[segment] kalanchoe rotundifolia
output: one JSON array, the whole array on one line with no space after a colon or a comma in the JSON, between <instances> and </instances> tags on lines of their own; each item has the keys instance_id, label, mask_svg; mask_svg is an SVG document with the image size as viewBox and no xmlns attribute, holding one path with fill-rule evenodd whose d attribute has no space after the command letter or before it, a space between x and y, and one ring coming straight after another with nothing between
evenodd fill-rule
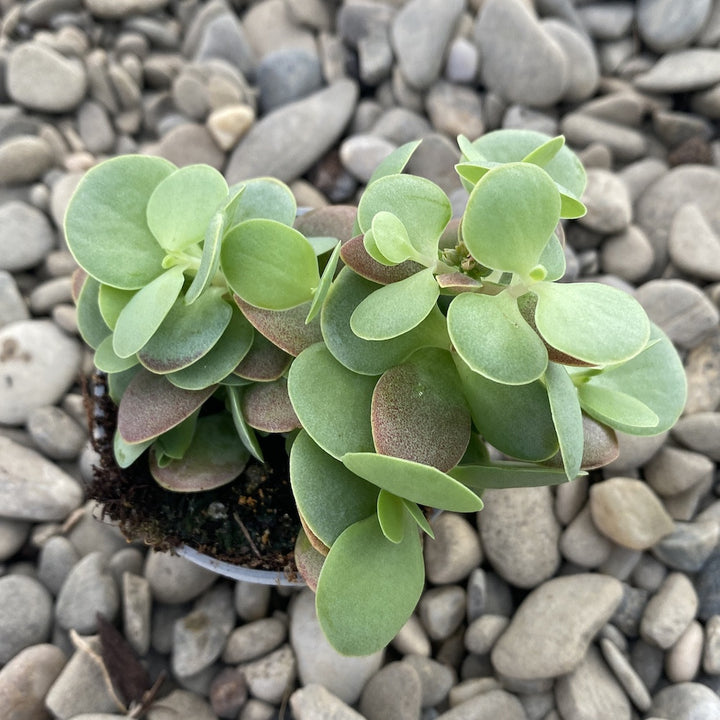
<instances>
[{"instance_id":1,"label":"kalanchoe rotundifolia","mask_svg":"<svg viewBox=\"0 0 720 720\"><path fill-rule=\"evenodd\" d=\"M363 654L387 645L413 610L424 584L421 533L432 534L425 506L462 512L480 510L483 489L558 484L612 460L618 450L614 430L645 436L668 430L679 416L685 401L685 373L673 346L630 295L600 283L557 283L565 271L562 223L582 215L585 171L563 140L528 131L497 131L472 141L458 138L462 156L456 170L469 195L462 217L452 219L452 205L441 187L403 171L418 143L401 146L379 166L355 208L328 208L296 218L295 200L286 185L267 177L228 186L220 174L206 166L176 167L160 158L124 156L99 164L81 181L65 216L67 243L82 269L73 282L80 333L93 350L120 413L114 449L120 467L144 461L159 484L180 492L200 490L237 478L251 455L261 459L264 433L289 434L291 483L302 523L296 546L296 564L317 595L318 618L329 639L342 653ZM490 460L489 445L508 459Z\"/></svg>"}]
</instances>

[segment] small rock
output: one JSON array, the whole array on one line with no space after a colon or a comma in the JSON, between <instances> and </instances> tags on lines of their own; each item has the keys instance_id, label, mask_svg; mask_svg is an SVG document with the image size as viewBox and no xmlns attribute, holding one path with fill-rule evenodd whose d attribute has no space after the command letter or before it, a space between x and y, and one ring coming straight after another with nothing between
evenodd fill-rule
<instances>
[{"instance_id":1,"label":"small rock","mask_svg":"<svg viewBox=\"0 0 720 720\"><path fill-rule=\"evenodd\" d=\"M701 569L710 556L720 540L720 523L716 519L707 521L687 523L676 522L675 531L663 539L653 547L653 554L667 566L674 569L693 574Z\"/></svg>"},{"instance_id":2,"label":"small rock","mask_svg":"<svg viewBox=\"0 0 720 720\"><path fill-rule=\"evenodd\" d=\"M166 696L153 702L147 712L146 720L168 720L172 718L185 718L195 720L217 720L217 717L206 700L195 693L186 690L176 689Z\"/></svg>"},{"instance_id":3,"label":"small rock","mask_svg":"<svg viewBox=\"0 0 720 720\"><path fill-rule=\"evenodd\" d=\"M457 37L452 40L449 48L444 72L447 80L452 83L465 84L473 84L477 76L479 64L479 52L476 46L466 38L462 37Z\"/></svg>"},{"instance_id":4,"label":"small rock","mask_svg":"<svg viewBox=\"0 0 720 720\"><path fill-rule=\"evenodd\" d=\"M115 135L112 122L104 106L93 100L87 100L79 107L77 117L78 131L86 149L95 155L111 153L115 143Z\"/></svg>"},{"instance_id":5,"label":"small rock","mask_svg":"<svg viewBox=\"0 0 720 720\"><path fill-rule=\"evenodd\" d=\"M674 530L674 523L658 498L644 482L628 478L617 477L592 485L590 492L590 506L593 522L600 531L619 545L633 549L642 550L650 547Z\"/></svg>"},{"instance_id":6,"label":"small rock","mask_svg":"<svg viewBox=\"0 0 720 720\"><path fill-rule=\"evenodd\" d=\"M632 219L632 205L627 188L620 178L608 171L600 168L590 168L587 172L588 183L583 196L583 201L587 208L587 214L577 221L583 225L598 233L607 234L621 232L628 227Z\"/></svg>"},{"instance_id":7,"label":"small rock","mask_svg":"<svg viewBox=\"0 0 720 720\"><path fill-rule=\"evenodd\" d=\"M186 602L200 596L218 577L210 571L200 567L178 556L165 553L149 552L147 557L144 574L149 583L154 599L160 603L177 604Z\"/></svg>"},{"instance_id":8,"label":"small rock","mask_svg":"<svg viewBox=\"0 0 720 720\"><path fill-rule=\"evenodd\" d=\"M1 328L14 322L27 320L31 317L26 303L22 296L15 280L9 272L0 269L0 328Z\"/></svg>"},{"instance_id":9,"label":"small rock","mask_svg":"<svg viewBox=\"0 0 720 720\"><path fill-rule=\"evenodd\" d=\"M383 720L389 717L399 720L417 720L421 710L421 682L417 672L411 665L405 662L393 662L380 669L367 683L360 698L359 709L367 720Z\"/></svg>"},{"instance_id":10,"label":"small rock","mask_svg":"<svg viewBox=\"0 0 720 720\"><path fill-rule=\"evenodd\" d=\"M708 618L705 624L705 641L703 655L703 669L707 674L716 675L720 674L720 615L715 615Z\"/></svg>"},{"instance_id":11,"label":"small rock","mask_svg":"<svg viewBox=\"0 0 720 720\"><path fill-rule=\"evenodd\" d=\"M649 600L644 612L640 627L640 633L644 640L663 649L670 648L679 638L695 617L698 610L698 596L692 584L686 575L682 573L676 572L669 574L656 594Z\"/></svg>"},{"instance_id":12,"label":"small rock","mask_svg":"<svg viewBox=\"0 0 720 720\"><path fill-rule=\"evenodd\" d=\"M222 150L228 151L234 147L242 136L249 130L255 119L255 113L251 106L241 103L224 106L212 112L207 118L206 126L213 139Z\"/></svg>"},{"instance_id":13,"label":"small rock","mask_svg":"<svg viewBox=\"0 0 720 720\"><path fill-rule=\"evenodd\" d=\"M429 538L425 540L424 555L427 579L434 584L445 584L456 583L466 578L482 561L482 553L477 532L466 519L456 513L444 512L434 519L431 524L435 534L434 540Z\"/></svg>"},{"instance_id":14,"label":"small rock","mask_svg":"<svg viewBox=\"0 0 720 720\"><path fill-rule=\"evenodd\" d=\"M210 700L212 708L219 718L226 718L230 720L237 718L239 712L247 702L248 696L247 684L242 667L226 667L214 679L210 689Z\"/></svg>"},{"instance_id":15,"label":"small rock","mask_svg":"<svg viewBox=\"0 0 720 720\"><path fill-rule=\"evenodd\" d=\"M150 14L163 7L167 4L167 0L86 0L86 6L91 13L98 18L110 20L113 19L122 19L136 14L141 15L146 14Z\"/></svg>"},{"instance_id":16,"label":"small rock","mask_svg":"<svg viewBox=\"0 0 720 720\"><path fill-rule=\"evenodd\" d=\"M266 655L276 649L285 641L287 634L286 623L276 617L269 617L250 622L233 630L224 649L222 656L223 663L236 664L251 661Z\"/></svg>"},{"instance_id":17,"label":"small rock","mask_svg":"<svg viewBox=\"0 0 720 720\"><path fill-rule=\"evenodd\" d=\"M447 48L464 7L462 0L411 0L404 4L392 23L391 34L392 43L401 73L410 85L417 90L424 90L430 87L440 74Z\"/></svg>"},{"instance_id":18,"label":"small rock","mask_svg":"<svg viewBox=\"0 0 720 720\"><path fill-rule=\"evenodd\" d=\"M47 457L54 460L74 460L79 456L85 444L87 437L86 431L79 425L69 415L59 408L54 406L42 406L31 411L27 421L27 428L36 446Z\"/></svg>"},{"instance_id":19,"label":"small rock","mask_svg":"<svg viewBox=\"0 0 720 720\"><path fill-rule=\"evenodd\" d=\"M345 139L340 146L340 159L344 167L356 178L363 183L367 183L377 167L396 147L393 143L375 135L367 134L356 134Z\"/></svg>"},{"instance_id":20,"label":"small rock","mask_svg":"<svg viewBox=\"0 0 720 720\"><path fill-rule=\"evenodd\" d=\"M587 99L594 94L600 79L599 65L594 46L582 32L559 19L549 18L542 21L542 27L558 44L564 52L567 61L568 77L563 99L567 102L577 102Z\"/></svg>"},{"instance_id":21,"label":"small rock","mask_svg":"<svg viewBox=\"0 0 720 720\"><path fill-rule=\"evenodd\" d=\"M531 592L520 605L507 629L495 644L491 656L494 668L506 677L530 680L555 677L572 672L581 662L593 637L612 615L622 598L622 586L620 582L607 576L580 573L572 576L552 578Z\"/></svg>"},{"instance_id":22,"label":"small rock","mask_svg":"<svg viewBox=\"0 0 720 720\"><path fill-rule=\"evenodd\" d=\"M574 671L558 680L555 687L555 695L557 707L563 718L575 720L594 720L600 717L607 717L616 720L631 720L631 708L624 690L604 663L600 654L595 647L591 646L582 662Z\"/></svg>"},{"instance_id":23,"label":"small rock","mask_svg":"<svg viewBox=\"0 0 720 720\"><path fill-rule=\"evenodd\" d=\"M698 617L702 620L707 620L712 616L720 614L720 552L717 548L694 579L699 602Z\"/></svg>"},{"instance_id":24,"label":"small rock","mask_svg":"<svg viewBox=\"0 0 720 720\"><path fill-rule=\"evenodd\" d=\"M607 273L616 275L629 282L634 283L644 278L652 267L654 258L653 249L644 232L637 226L632 224L618 234L609 237L602 243L600 258L603 271Z\"/></svg>"},{"instance_id":25,"label":"small rock","mask_svg":"<svg viewBox=\"0 0 720 720\"><path fill-rule=\"evenodd\" d=\"M206 22L200 34L195 51L193 55L195 61L202 62L217 60L227 63L238 70L245 76L252 76L256 69L256 61L249 37L235 13L226 8L224 12L219 13Z\"/></svg>"},{"instance_id":26,"label":"small rock","mask_svg":"<svg viewBox=\"0 0 720 720\"><path fill-rule=\"evenodd\" d=\"M504 98L507 102L539 107L547 107L556 103L566 91L568 80L567 59L560 45L543 27L534 14L521 0L491 0L484 2L475 25L475 40L480 52L481 76L486 87ZM523 48L521 53L507 54L507 47Z\"/></svg>"},{"instance_id":27,"label":"small rock","mask_svg":"<svg viewBox=\"0 0 720 720\"><path fill-rule=\"evenodd\" d=\"M284 105L301 99L320 89L323 84L320 62L317 54L297 49L287 49L273 52L266 55L259 64L257 70L257 82L261 108L266 114Z\"/></svg>"},{"instance_id":28,"label":"small rock","mask_svg":"<svg viewBox=\"0 0 720 720\"><path fill-rule=\"evenodd\" d=\"M630 162L646 155L648 142L646 136L638 130L624 126L620 124L579 112L570 112L563 117L560 124L560 130L566 137L568 143L575 147L583 148L593 143L601 143L609 148L614 158L622 162Z\"/></svg>"},{"instance_id":29,"label":"small rock","mask_svg":"<svg viewBox=\"0 0 720 720\"><path fill-rule=\"evenodd\" d=\"M457 681L455 673L450 667L431 658L412 654L404 655L402 662L410 665L418 675L420 682L420 700L422 708L434 707L444 702L450 690Z\"/></svg>"},{"instance_id":30,"label":"small rock","mask_svg":"<svg viewBox=\"0 0 720 720\"><path fill-rule=\"evenodd\" d=\"M566 559L584 568L595 568L603 564L609 556L612 548L612 543L598 531L593 522L590 509L589 503L573 520L565 529L560 539L560 549Z\"/></svg>"},{"instance_id":31,"label":"small rock","mask_svg":"<svg viewBox=\"0 0 720 720\"><path fill-rule=\"evenodd\" d=\"M55 234L45 214L28 204L20 201L11 201L0 206L0 269L13 272L30 269L38 265L55 245Z\"/></svg>"},{"instance_id":32,"label":"small rock","mask_svg":"<svg viewBox=\"0 0 720 720\"><path fill-rule=\"evenodd\" d=\"M225 173L230 184L247 178L268 175L287 182L303 174L337 141L352 115L358 95L358 88L352 81L342 80L303 99L286 105L257 122L242 138L230 157Z\"/></svg>"},{"instance_id":33,"label":"small rock","mask_svg":"<svg viewBox=\"0 0 720 720\"><path fill-rule=\"evenodd\" d=\"M267 614L270 600L271 590L270 586L257 584L243 581L239 581L235 583L234 594L234 604L236 612L241 619L246 622L250 622L264 618Z\"/></svg>"},{"instance_id":34,"label":"small rock","mask_svg":"<svg viewBox=\"0 0 720 720\"><path fill-rule=\"evenodd\" d=\"M419 616L430 638L434 640L443 640L448 638L459 626L465 616L466 604L466 596L465 591L462 587L455 585L445 585L427 590L421 598L419 604Z\"/></svg>"},{"instance_id":35,"label":"small rock","mask_svg":"<svg viewBox=\"0 0 720 720\"><path fill-rule=\"evenodd\" d=\"M477 517L483 549L488 560L499 575L512 584L524 588L535 587L555 573L560 561L558 546L560 528L553 512L551 490L546 487L487 490L483 496L485 507Z\"/></svg>"},{"instance_id":36,"label":"small rock","mask_svg":"<svg viewBox=\"0 0 720 720\"><path fill-rule=\"evenodd\" d=\"M709 332L706 337L689 352L685 360L685 365L688 388L688 396L684 411L688 415L715 410L720 404L720 327Z\"/></svg>"},{"instance_id":37,"label":"small rock","mask_svg":"<svg viewBox=\"0 0 720 720\"><path fill-rule=\"evenodd\" d=\"M19 575L6 575L0 578L0 605L3 615L3 622L0 626L0 665L7 663L23 649L49 640L52 621L52 599L49 593L41 583L32 578Z\"/></svg>"},{"instance_id":38,"label":"small rock","mask_svg":"<svg viewBox=\"0 0 720 720\"><path fill-rule=\"evenodd\" d=\"M457 706L437 716L437 720L491 720L496 717L505 720L526 720L527 716L522 705L515 695L501 689L492 689L474 696Z\"/></svg>"},{"instance_id":39,"label":"small rock","mask_svg":"<svg viewBox=\"0 0 720 720\"><path fill-rule=\"evenodd\" d=\"M578 15L586 31L594 38L600 40L616 40L628 34L634 19L634 10L633 3L627 2L597 3L588 4L578 9Z\"/></svg>"},{"instance_id":40,"label":"small rock","mask_svg":"<svg viewBox=\"0 0 720 720\"><path fill-rule=\"evenodd\" d=\"M689 682L695 678L699 670L702 658L704 635L702 626L696 621L692 621L668 652L666 656L665 669L667 676L671 682L676 683Z\"/></svg>"},{"instance_id":41,"label":"small rock","mask_svg":"<svg viewBox=\"0 0 720 720\"><path fill-rule=\"evenodd\" d=\"M75 523L68 533L68 538L82 557L93 552L100 552L107 563L113 554L127 547L127 540L121 533L117 526L111 523L109 519L102 520L102 511L94 501L87 501L83 515Z\"/></svg>"},{"instance_id":42,"label":"small rock","mask_svg":"<svg viewBox=\"0 0 720 720\"><path fill-rule=\"evenodd\" d=\"M645 478L649 485L659 494L665 496L673 495L685 491L713 473L715 464L702 454L674 447L667 446L662 448L644 467Z\"/></svg>"},{"instance_id":43,"label":"small rock","mask_svg":"<svg viewBox=\"0 0 720 720\"><path fill-rule=\"evenodd\" d=\"M692 348L699 344L708 332L717 326L720 321L720 312L699 288L686 281L677 279L658 279L649 281L638 288L635 297L643 306L651 320L665 332L673 342L684 348Z\"/></svg>"},{"instance_id":44,"label":"small rock","mask_svg":"<svg viewBox=\"0 0 720 720\"><path fill-rule=\"evenodd\" d=\"M638 30L643 41L656 52L661 53L685 47L701 32L709 16L712 4L711 0L692 0L679 7L670 0L641 0L638 5L637 12L637 20Z\"/></svg>"},{"instance_id":45,"label":"small rock","mask_svg":"<svg viewBox=\"0 0 720 720\"><path fill-rule=\"evenodd\" d=\"M315 597L311 591L305 590L295 596L290 607L290 639L297 661L297 669L300 682L304 687L319 682L331 693L342 701L352 704L358 700L365 684L382 665L384 653L380 651L368 656L353 657L340 655L324 637L315 613ZM303 717L319 717L308 714Z\"/></svg>"},{"instance_id":46,"label":"small rock","mask_svg":"<svg viewBox=\"0 0 720 720\"><path fill-rule=\"evenodd\" d=\"M512 594L509 584L493 572L489 572L477 567L470 575L467 585L467 618L470 622L485 613L502 615L508 617L513 614L514 606Z\"/></svg>"},{"instance_id":47,"label":"small rock","mask_svg":"<svg viewBox=\"0 0 720 720\"><path fill-rule=\"evenodd\" d=\"M6 78L7 91L13 101L31 110L50 113L64 113L75 109L80 103L85 95L87 84L87 76L83 65L77 58L67 58L44 44L36 42L18 44L10 53L8 60Z\"/></svg>"},{"instance_id":48,"label":"small rock","mask_svg":"<svg viewBox=\"0 0 720 720\"><path fill-rule=\"evenodd\" d=\"M82 490L78 483L54 464L46 460L35 451L20 445L0 435L0 506L3 516L14 519L42 521L55 520L64 520L82 501Z\"/></svg>"},{"instance_id":49,"label":"small rock","mask_svg":"<svg viewBox=\"0 0 720 720\"><path fill-rule=\"evenodd\" d=\"M665 53L647 72L640 74L634 78L634 84L640 91L654 93L674 93L687 92L704 89L720 82L720 51L714 49L698 48L692 48Z\"/></svg>"},{"instance_id":50,"label":"small rock","mask_svg":"<svg viewBox=\"0 0 720 720\"><path fill-rule=\"evenodd\" d=\"M707 686L697 683L688 682L671 685L662 689L654 696L649 715L659 718L672 718L672 720L709 720L720 716L720 697Z\"/></svg>"},{"instance_id":51,"label":"small rock","mask_svg":"<svg viewBox=\"0 0 720 720\"><path fill-rule=\"evenodd\" d=\"M428 93L425 100L426 110L435 129L452 137L462 134L469 138L476 138L484 133L484 126L481 101L479 94L471 88L440 81L434 84Z\"/></svg>"},{"instance_id":52,"label":"small rock","mask_svg":"<svg viewBox=\"0 0 720 720\"><path fill-rule=\"evenodd\" d=\"M151 632L152 599L150 587L146 578L126 571L122 577L122 593L123 627L125 637L136 653L141 657L146 656L150 648Z\"/></svg>"},{"instance_id":53,"label":"small rock","mask_svg":"<svg viewBox=\"0 0 720 720\"><path fill-rule=\"evenodd\" d=\"M687 447L697 452L706 454L711 460L720 461L720 412L700 412L689 416L682 417L674 427L672 433L674 437Z\"/></svg>"},{"instance_id":54,"label":"small rock","mask_svg":"<svg viewBox=\"0 0 720 720\"><path fill-rule=\"evenodd\" d=\"M0 562L10 559L25 543L30 533L31 528L31 524L27 522L5 519L0 518Z\"/></svg>"},{"instance_id":55,"label":"small rock","mask_svg":"<svg viewBox=\"0 0 720 720\"><path fill-rule=\"evenodd\" d=\"M509 618L503 616L497 615L486 614L474 620L468 627L465 633L464 639L465 645L469 652L481 655L489 653L496 641L505 630L510 622Z\"/></svg>"},{"instance_id":56,"label":"small rock","mask_svg":"<svg viewBox=\"0 0 720 720\"><path fill-rule=\"evenodd\" d=\"M200 163L207 164L219 170L224 166L225 156L221 149L214 142L209 132L204 125L193 123L183 123L173 128L162 137L158 146L158 154L180 167Z\"/></svg>"},{"instance_id":57,"label":"small rock","mask_svg":"<svg viewBox=\"0 0 720 720\"><path fill-rule=\"evenodd\" d=\"M674 216L669 237L669 254L673 262L678 268L694 277L712 281L720 280L720 238L705 219L700 209L692 203L687 203L679 208Z\"/></svg>"},{"instance_id":58,"label":"small rock","mask_svg":"<svg viewBox=\"0 0 720 720\"><path fill-rule=\"evenodd\" d=\"M196 601L193 611L175 622L173 637L172 668L176 676L186 678L197 674L209 667L220 657L234 625L235 617L231 591L226 585L220 584L208 590Z\"/></svg>"},{"instance_id":59,"label":"small rock","mask_svg":"<svg viewBox=\"0 0 720 720\"><path fill-rule=\"evenodd\" d=\"M257 58L261 59L269 53L282 49L294 48L303 49L311 53L315 51L316 45L314 34L308 29L295 24L284 0L262 0L253 4L245 14L242 23L249 42Z\"/></svg>"},{"instance_id":60,"label":"small rock","mask_svg":"<svg viewBox=\"0 0 720 720\"><path fill-rule=\"evenodd\" d=\"M290 706L295 720L366 720L361 715L319 683L309 683L294 692L290 697Z\"/></svg>"},{"instance_id":61,"label":"small rock","mask_svg":"<svg viewBox=\"0 0 720 720\"><path fill-rule=\"evenodd\" d=\"M45 704L45 696L66 663L66 657L58 647L48 644L39 644L23 649L0 670L0 706L11 720L34 720L46 717Z\"/></svg>"},{"instance_id":62,"label":"small rock","mask_svg":"<svg viewBox=\"0 0 720 720\"><path fill-rule=\"evenodd\" d=\"M65 536L57 535L48 539L41 549L38 564L38 577L53 595L58 594L68 575L72 569L80 559L80 555L70 541Z\"/></svg>"},{"instance_id":63,"label":"small rock","mask_svg":"<svg viewBox=\"0 0 720 720\"><path fill-rule=\"evenodd\" d=\"M113 622L119 609L119 592L114 580L106 571L106 566L102 553L97 552L88 554L78 562L68 575L58 595L55 612L57 621L61 627L67 630L73 629L84 635L96 633L98 629L97 614L101 614L108 622Z\"/></svg>"},{"instance_id":64,"label":"small rock","mask_svg":"<svg viewBox=\"0 0 720 720\"><path fill-rule=\"evenodd\" d=\"M249 690L252 696L278 706L293 686L296 674L296 662L292 650L288 644L283 646L264 657L242 666L242 670Z\"/></svg>"},{"instance_id":65,"label":"small rock","mask_svg":"<svg viewBox=\"0 0 720 720\"><path fill-rule=\"evenodd\" d=\"M628 658L623 653L611 640L604 638L599 641L603 657L632 702L641 712L645 712L650 708L652 701L651 697L643 681L634 669Z\"/></svg>"}]
</instances>

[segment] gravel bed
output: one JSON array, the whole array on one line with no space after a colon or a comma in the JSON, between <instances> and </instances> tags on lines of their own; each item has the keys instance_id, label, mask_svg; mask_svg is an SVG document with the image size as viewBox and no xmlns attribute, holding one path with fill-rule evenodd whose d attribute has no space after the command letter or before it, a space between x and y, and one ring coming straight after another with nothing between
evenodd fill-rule
<instances>
[{"instance_id":1,"label":"gravel bed","mask_svg":"<svg viewBox=\"0 0 720 720\"><path fill-rule=\"evenodd\" d=\"M720 716L720 312L720 1L706 0L231 0L0 0L0 716L17 720L108 720L116 717L283 720L717 720ZM654 438L621 438L621 457L600 472L560 487L487 492L479 516L444 513L434 521L436 541L426 546L427 588L412 618L385 652L362 658L340 657L321 637L310 591L232 583L170 555L150 553L101 522L82 492L94 459L85 428L78 374L91 371L91 358L78 337L69 281L75 265L65 246L61 221L69 197L84 171L105 157L133 152L161 155L180 165L204 161L233 181L272 174L288 182L302 207L353 201L376 164L401 143L424 137L411 168L439 183L460 209L467 198L454 172L456 134L475 136L501 126L562 133L588 166L587 216L567 225L567 281L593 278L633 292L653 320L669 334L683 357L690 388L685 414L671 432ZM100 639L117 628L148 673L139 680L132 662L118 655L124 687L113 687L99 659ZM152 702L130 716L127 706L164 672L167 677Z\"/></svg>"}]
</instances>

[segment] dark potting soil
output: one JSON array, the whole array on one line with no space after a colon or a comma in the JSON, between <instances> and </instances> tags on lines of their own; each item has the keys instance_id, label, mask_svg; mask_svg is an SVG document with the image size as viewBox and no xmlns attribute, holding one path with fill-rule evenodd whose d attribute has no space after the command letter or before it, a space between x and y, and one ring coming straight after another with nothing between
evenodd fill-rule
<instances>
[{"instance_id":1,"label":"dark potting soil","mask_svg":"<svg viewBox=\"0 0 720 720\"><path fill-rule=\"evenodd\" d=\"M118 410L108 394L104 375L96 373L85 389L86 406L93 444L100 457L100 465L94 467L93 479L87 489L88 496L102 504L104 515L115 521L128 540L141 540L157 550L166 551L183 544L221 560L251 568L286 572L287 577L294 578L297 572L294 562L294 546L300 524L290 485L287 455L283 436L273 436L260 439L266 464L251 459L243 473L232 482L214 490L190 493L172 492L160 486L149 473L147 452L128 468L120 469L114 459L113 438Z\"/></svg>"}]
</instances>

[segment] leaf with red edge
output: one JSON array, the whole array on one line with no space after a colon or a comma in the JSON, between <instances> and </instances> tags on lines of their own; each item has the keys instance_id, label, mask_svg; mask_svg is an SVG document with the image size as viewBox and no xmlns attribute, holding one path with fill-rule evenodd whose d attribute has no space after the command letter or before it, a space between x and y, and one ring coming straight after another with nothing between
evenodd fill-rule
<instances>
[{"instance_id":1,"label":"leaf with red edge","mask_svg":"<svg viewBox=\"0 0 720 720\"><path fill-rule=\"evenodd\" d=\"M235 370L235 374L245 379L262 382L267 382L278 379L286 372L292 360L292 356L280 349L260 334L256 334L252 346Z\"/></svg>"},{"instance_id":2,"label":"leaf with red edge","mask_svg":"<svg viewBox=\"0 0 720 720\"><path fill-rule=\"evenodd\" d=\"M301 529L298 534L294 550L295 562L298 571L312 592L316 592L319 576L325 559L324 555L314 548L304 531Z\"/></svg>"},{"instance_id":3,"label":"leaf with red edge","mask_svg":"<svg viewBox=\"0 0 720 720\"><path fill-rule=\"evenodd\" d=\"M408 361L386 371L377 382L373 393L371 415L373 438L377 452L429 465L446 472L456 465L463 456L470 440L471 428L470 412L461 389L457 372L449 352L435 348L423 348L414 353Z\"/></svg>"},{"instance_id":4,"label":"leaf with red edge","mask_svg":"<svg viewBox=\"0 0 720 720\"><path fill-rule=\"evenodd\" d=\"M289 432L300 427L300 423L290 401L287 389L287 378L281 377L274 381L266 383L256 383L247 388L242 396L241 405L243 414L248 424L255 429L272 433L278 433Z\"/></svg>"},{"instance_id":5,"label":"leaf with red edge","mask_svg":"<svg viewBox=\"0 0 720 720\"><path fill-rule=\"evenodd\" d=\"M340 256L344 263L359 275L374 282L384 285L400 281L422 270L423 266L416 262L410 260L394 265L383 265L369 255L365 247L363 236L359 235L344 243L341 249Z\"/></svg>"},{"instance_id":6,"label":"leaf with red edge","mask_svg":"<svg viewBox=\"0 0 720 720\"><path fill-rule=\"evenodd\" d=\"M249 454L238 438L231 418L226 414L205 416L198 419L196 431L189 448L181 460L173 460L163 467L159 466L154 451L150 452L150 471L154 478L162 487L175 492L197 492L210 490L224 485L238 477L245 467Z\"/></svg>"},{"instance_id":7,"label":"leaf with red edge","mask_svg":"<svg viewBox=\"0 0 720 720\"><path fill-rule=\"evenodd\" d=\"M210 397L217 386L213 385L202 390L192 391L179 388L171 384L166 378L140 369L133 377L122 396L118 410L117 427L122 438L129 444L139 443L156 437L177 425L188 417Z\"/></svg>"},{"instance_id":8,"label":"leaf with red edge","mask_svg":"<svg viewBox=\"0 0 720 720\"><path fill-rule=\"evenodd\" d=\"M275 311L258 308L247 303L235 294L234 299L241 311L254 328L279 348L293 356L298 356L305 348L322 340L322 336L319 317L306 324L305 320L311 305L311 301L285 311Z\"/></svg>"}]
</instances>

